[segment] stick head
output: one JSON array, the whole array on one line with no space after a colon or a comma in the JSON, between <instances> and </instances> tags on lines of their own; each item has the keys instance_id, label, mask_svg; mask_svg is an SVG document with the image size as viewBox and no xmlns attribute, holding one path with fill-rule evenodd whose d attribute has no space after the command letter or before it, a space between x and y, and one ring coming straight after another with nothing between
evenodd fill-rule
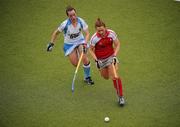
<instances>
[{"instance_id":1,"label":"stick head","mask_svg":"<svg viewBox=\"0 0 180 127\"><path fill-rule=\"evenodd\" d=\"M73 94L74 90L74 84L72 84L72 90L71 88Z\"/></svg>"}]
</instances>

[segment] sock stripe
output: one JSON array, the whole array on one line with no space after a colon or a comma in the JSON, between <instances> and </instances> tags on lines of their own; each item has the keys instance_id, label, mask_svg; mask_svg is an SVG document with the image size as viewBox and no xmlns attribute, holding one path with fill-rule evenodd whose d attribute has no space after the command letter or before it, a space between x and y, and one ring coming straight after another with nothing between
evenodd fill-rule
<instances>
[{"instance_id":1,"label":"sock stripe","mask_svg":"<svg viewBox=\"0 0 180 127\"><path fill-rule=\"evenodd\" d=\"M89 68L90 66L90 61L87 65L83 64L84 69L85 68Z\"/></svg>"}]
</instances>

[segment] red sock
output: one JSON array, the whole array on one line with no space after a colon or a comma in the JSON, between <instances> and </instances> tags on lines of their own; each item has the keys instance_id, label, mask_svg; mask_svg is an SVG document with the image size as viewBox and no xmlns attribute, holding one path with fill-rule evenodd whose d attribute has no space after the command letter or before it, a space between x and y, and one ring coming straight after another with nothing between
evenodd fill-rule
<instances>
[{"instance_id":1,"label":"red sock","mask_svg":"<svg viewBox=\"0 0 180 127\"><path fill-rule=\"evenodd\" d=\"M114 88L116 89L118 96L123 96L122 83L120 78L117 78L113 79Z\"/></svg>"}]
</instances>

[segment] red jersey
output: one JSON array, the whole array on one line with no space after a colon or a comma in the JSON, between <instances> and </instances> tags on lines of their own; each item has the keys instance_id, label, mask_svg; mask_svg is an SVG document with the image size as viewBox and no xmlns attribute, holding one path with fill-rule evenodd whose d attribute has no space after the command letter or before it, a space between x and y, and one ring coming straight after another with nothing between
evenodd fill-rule
<instances>
[{"instance_id":1,"label":"red jersey","mask_svg":"<svg viewBox=\"0 0 180 127\"><path fill-rule=\"evenodd\" d=\"M115 32L109 29L107 29L105 36L106 37L102 37L97 33L96 33L91 37L90 44L95 47L95 54L98 60L99 59L104 59L109 57L113 55L114 54L113 41L117 39L117 36Z\"/></svg>"}]
</instances>

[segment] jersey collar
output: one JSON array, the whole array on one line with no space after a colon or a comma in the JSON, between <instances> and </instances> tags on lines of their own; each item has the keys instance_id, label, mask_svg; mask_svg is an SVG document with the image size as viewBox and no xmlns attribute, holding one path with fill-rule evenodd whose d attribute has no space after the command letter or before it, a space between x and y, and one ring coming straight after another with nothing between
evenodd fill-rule
<instances>
[{"instance_id":1,"label":"jersey collar","mask_svg":"<svg viewBox=\"0 0 180 127\"><path fill-rule=\"evenodd\" d=\"M109 30L108 32L106 29L105 34L106 35L102 36L98 33L96 33L97 37L102 38L106 38L109 34Z\"/></svg>"}]
</instances>

